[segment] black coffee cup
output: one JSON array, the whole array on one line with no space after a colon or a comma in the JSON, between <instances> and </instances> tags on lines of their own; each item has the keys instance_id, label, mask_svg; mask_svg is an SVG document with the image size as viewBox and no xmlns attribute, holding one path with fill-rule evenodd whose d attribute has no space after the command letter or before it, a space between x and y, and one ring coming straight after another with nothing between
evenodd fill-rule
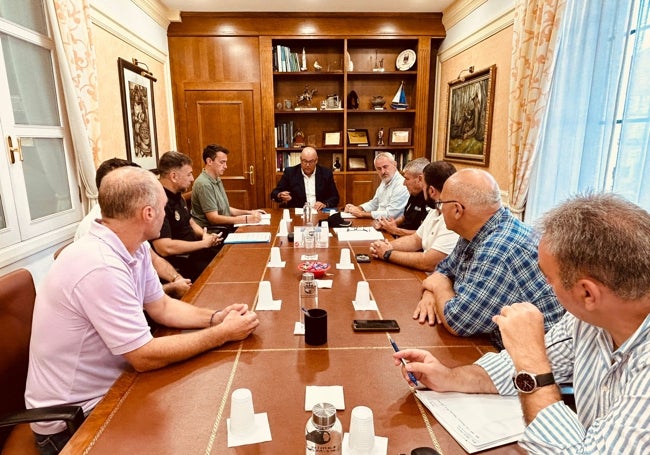
<instances>
[{"instance_id":1,"label":"black coffee cup","mask_svg":"<svg viewBox=\"0 0 650 455\"><path fill-rule=\"evenodd\" d=\"M324 309L309 309L307 314L304 315L305 334L305 343L311 345L321 345L327 343L327 313Z\"/></svg>"}]
</instances>

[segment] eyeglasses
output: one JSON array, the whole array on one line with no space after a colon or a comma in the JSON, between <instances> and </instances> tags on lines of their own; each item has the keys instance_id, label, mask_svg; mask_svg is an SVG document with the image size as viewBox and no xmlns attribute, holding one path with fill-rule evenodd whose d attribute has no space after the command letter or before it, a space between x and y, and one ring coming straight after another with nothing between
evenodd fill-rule
<instances>
[{"instance_id":1,"label":"eyeglasses","mask_svg":"<svg viewBox=\"0 0 650 455\"><path fill-rule=\"evenodd\" d=\"M442 204L449 203L455 203L459 204L462 209L464 210L465 208L463 204L458 201L454 200L445 201L437 200L435 201L433 201L434 207L435 209L440 210L441 210L442 206Z\"/></svg>"},{"instance_id":2,"label":"eyeglasses","mask_svg":"<svg viewBox=\"0 0 650 455\"><path fill-rule=\"evenodd\" d=\"M307 165L312 165L316 163L317 161L317 159L309 160L303 160L305 159L301 160L301 163Z\"/></svg>"}]
</instances>

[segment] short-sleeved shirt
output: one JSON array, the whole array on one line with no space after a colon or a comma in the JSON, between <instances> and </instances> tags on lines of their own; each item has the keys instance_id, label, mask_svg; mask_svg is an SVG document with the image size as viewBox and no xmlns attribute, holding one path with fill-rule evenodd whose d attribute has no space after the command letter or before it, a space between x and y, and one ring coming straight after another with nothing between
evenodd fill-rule
<instances>
[{"instance_id":1,"label":"short-sleeved shirt","mask_svg":"<svg viewBox=\"0 0 650 455\"><path fill-rule=\"evenodd\" d=\"M452 252L459 238L458 234L452 231L447 228L442 214L437 209L431 209L423 222L417 230L416 235L421 239L423 252L433 249L447 255Z\"/></svg>"},{"instance_id":2,"label":"short-sleeved shirt","mask_svg":"<svg viewBox=\"0 0 650 455\"><path fill-rule=\"evenodd\" d=\"M122 355L141 347L153 339L143 311L144 306L163 297L161 284L152 266L148 244L141 244L132 255L113 231L96 221L91 224L89 233L67 247L54 263L42 282L36 297L30 345L30 357L25 397L27 408L66 404L81 405L85 413L91 410L102 398L128 364ZM42 434L53 434L66 429L62 421L32 424L33 431Z\"/></svg>"},{"instance_id":3,"label":"short-sleeved shirt","mask_svg":"<svg viewBox=\"0 0 650 455\"><path fill-rule=\"evenodd\" d=\"M404 220L400 226L401 228L409 230L417 230L427 216L427 205L422 191L416 195L410 195L405 207L403 215L404 216Z\"/></svg>"},{"instance_id":4,"label":"short-sleeved shirt","mask_svg":"<svg viewBox=\"0 0 650 455\"><path fill-rule=\"evenodd\" d=\"M186 203L181 193L174 193L165 188L165 192L168 199L165 209L165 218L161 229L160 238L170 238L175 240L196 241L196 236L190 224L191 216Z\"/></svg>"},{"instance_id":5,"label":"short-sleeved shirt","mask_svg":"<svg viewBox=\"0 0 650 455\"><path fill-rule=\"evenodd\" d=\"M207 218L206 214L215 211L220 215L231 216L229 201L221 179L211 177L204 169L195 181L192 188L192 200L191 215L201 227L209 227L210 223Z\"/></svg>"},{"instance_id":6,"label":"short-sleeved shirt","mask_svg":"<svg viewBox=\"0 0 650 455\"><path fill-rule=\"evenodd\" d=\"M499 331L492 319L494 315L498 314L503 306L518 302L531 302L543 313L546 331L563 316L564 311L538 265L537 242L530 227L513 217L508 209L502 207L485 223L471 241L460 238L451 254L437 265L436 271L448 277L452 282L456 295L445 303L444 316L449 325L458 335L467 336L478 334L489 334L496 347L502 347Z\"/></svg>"}]
</instances>

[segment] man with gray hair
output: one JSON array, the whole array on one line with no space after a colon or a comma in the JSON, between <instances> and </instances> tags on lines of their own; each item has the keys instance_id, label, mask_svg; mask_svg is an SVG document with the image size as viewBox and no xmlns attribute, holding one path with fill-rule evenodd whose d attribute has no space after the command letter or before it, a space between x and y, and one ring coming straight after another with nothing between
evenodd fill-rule
<instances>
[{"instance_id":1,"label":"man with gray hair","mask_svg":"<svg viewBox=\"0 0 650 455\"><path fill-rule=\"evenodd\" d=\"M531 302L542 312L546 331L565 313L537 264L537 242L531 228L512 216L509 210L502 206L499 187L494 178L486 171L475 169L463 169L450 177L445 183L436 206L442 212L446 226L461 237L451 254L438 265L434 273L423 281L423 295L413 314L413 318L423 325L428 318L429 324L441 323L452 334L462 336L489 334L494 345L499 348L503 347L497 327L492 318L498 313L503 305L524 301Z\"/></svg>"},{"instance_id":2,"label":"man with gray hair","mask_svg":"<svg viewBox=\"0 0 650 455\"><path fill-rule=\"evenodd\" d=\"M398 218L403 212L410 193L403 184L404 178L397 170L397 164L392 154L387 152L381 152L374 158L374 165L377 173L381 179L381 183L377 189L373 199L358 206L351 204L346 205L344 211L353 215L358 218L371 218L375 219L384 218Z\"/></svg>"},{"instance_id":3,"label":"man with gray hair","mask_svg":"<svg viewBox=\"0 0 650 455\"><path fill-rule=\"evenodd\" d=\"M404 185L409 193L409 198L404 209L404 213L397 218L381 218L377 219L373 222L373 226L378 230L382 230L396 237L409 235L415 233L427 216L427 207L424 193L426 189L426 184L424 180L423 170L429 163L429 159L421 157L410 161L405 165L403 172L404 180Z\"/></svg>"},{"instance_id":4,"label":"man with gray hair","mask_svg":"<svg viewBox=\"0 0 650 455\"><path fill-rule=\"evenodd\" d=\"M634 204L612 194L596 194L572 198L544 215L540 224L539 265L567 312L544 336L544 315L532 303L520 302L502 306L492 320L498 325L505 347L500 353L488 353L471 365L448 368L427 351L405 350L395 354L395 365L401 365L402 358L410 362L406 368L424 385L439 392L494 393L519 396L527 427L518 443L530 454L562 453L567 454L645 454L650 452L650 371L648 360L650 349L650 214ZM575 412L562 401L558 384L572 382L575 394Z\"/></svg>"}]
</instances>

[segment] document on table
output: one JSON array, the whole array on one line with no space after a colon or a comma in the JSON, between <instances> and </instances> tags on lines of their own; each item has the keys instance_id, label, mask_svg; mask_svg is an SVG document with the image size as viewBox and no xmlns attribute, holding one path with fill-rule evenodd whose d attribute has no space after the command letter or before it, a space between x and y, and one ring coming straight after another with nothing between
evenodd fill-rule
<instances>
[{"instance_id":1,"label":"document on table","mask_svg":"<svg viewBox=\"0 0 650 455\"><path fill-rule=\"evenodd\" d=\"M340 228L333 228L338 237L338 241L364 241L381 240L385 238L382 233L378 231L373 227L353 227L347 228L344 227Z\"/></svg>"},{"instance_id":2,"label":"document on table","mask_svg":"<svg viewBox=\"0 0 650 455\"><path fill-rule=\"evenodd\" d=\"M494 394L468 394L452 392L442 393L429 390L416 390L416 397L426 406L436 419L469 454L517 441L523 433L525 428L520 402L517 396L502 396Z\"/></svg>"},{"instance_id":3,"label":"document on table","mask_svg":"<svg viewBox=\"0 0 650 455\"><path fill-rule=\"evenodd\" d=\"M224 242L224 244L252 243L269 243L271 239L271 232L247 232L245 233L229 233Z\"/></svg>"},{"instance_id":4,"label":"document on table","mask_svg":"<svg viewBox=\"0 0 650 455\"><path fill-rule=\"evenodd\" d=\"M270 225L271 215L267 213L263 214L261 214L261 218L260 222L254 223L242 223L234 224L234 227L246 226L265 225Z\"/></svg>"}]
</instances>

